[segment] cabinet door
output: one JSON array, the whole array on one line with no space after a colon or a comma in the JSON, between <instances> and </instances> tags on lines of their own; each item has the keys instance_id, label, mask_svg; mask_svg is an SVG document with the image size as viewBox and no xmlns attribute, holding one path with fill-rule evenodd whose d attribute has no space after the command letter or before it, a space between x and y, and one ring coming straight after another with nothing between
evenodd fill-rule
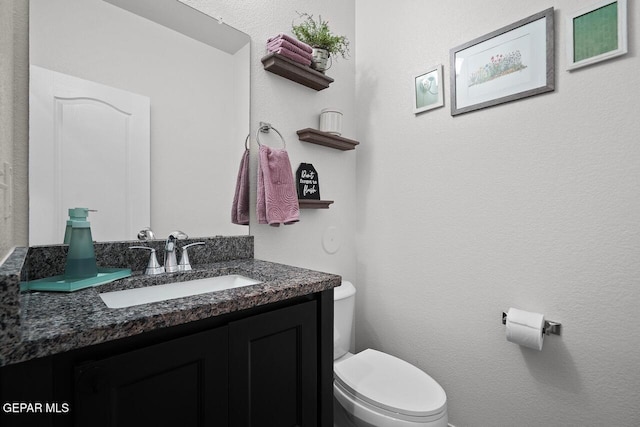
<instances>
[{"instance_id":1,"label":"cabinet door","mask_svg":"<svg viewBox=\"0 0 640 427\"><path fill-rule=\"evenodd\" d=\"M0 427L53 427L53 416L57 420L70 418L65 414L52 413L53 405L58 409L59 399L54 398L52 380L52 367L50 358L41 358L6 366L0 369L0 402L3 406L0 410ZM21 403L31 405L27 407L20 407Z\"/></svg>"},{"instance_id":2,"label":"cabinet door","mask_svg":"<svg viewBox=\"0 0 640 427\"><path fill-rule=\"evenodd\" d=\"M229 324L230 361L229 368L229 392L230 426L254 427L271 426L285 427L302 426L317 426L317 383L317 351L316 302L307 302L297 305L254 316Z\"/></svg>"},{"instance_id":3,"label":"cabinet door","mask_svg":"<svg viewBox=\"0 0 640 427\"><path fill-rule=\"evenodd\" d=\"M183 427L211 425L227 426L228 404L227 395L228 329L223 327L166 342L101 360L80 365L75 368L75 402L76 426L110 426L115 427L138 426L179 426Z\"/></svg>"}]
</instances>

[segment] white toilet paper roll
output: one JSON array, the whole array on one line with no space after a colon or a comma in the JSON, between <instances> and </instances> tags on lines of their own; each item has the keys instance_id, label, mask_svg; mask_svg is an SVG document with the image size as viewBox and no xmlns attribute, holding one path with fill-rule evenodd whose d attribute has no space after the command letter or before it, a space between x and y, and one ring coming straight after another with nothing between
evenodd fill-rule
<instances>
[{"instance_id":1,"label":"white toilet paper roll","mask_svg":"<svg viewBox=\"0 0 640 427\"><path fill-rule=\"evenodd\" d=\"M530 312L513 308L510 308L507 314L506 325L506 339L510 342L533 349L542 350L544 337L543 330L545 321L543 314Z\"/></svg>"}]
</instances>

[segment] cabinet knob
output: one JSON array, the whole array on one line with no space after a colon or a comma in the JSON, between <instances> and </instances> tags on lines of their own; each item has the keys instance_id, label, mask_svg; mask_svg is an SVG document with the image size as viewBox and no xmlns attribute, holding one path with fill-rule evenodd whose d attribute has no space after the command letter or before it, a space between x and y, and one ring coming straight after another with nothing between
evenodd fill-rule
<instances>
[{"instance_id":1,"label":"cabinet knob","mask_svg":"<svg viewBox=\"0 0 640 427\"><path fill-rule=\"evenodd\" d=\"M78 393L87 394L97 394L104 390L108 385L108 376L105 370L102 366L87 366L78 368L76 375L76 385Z\"/></svg>"}]
</instances>

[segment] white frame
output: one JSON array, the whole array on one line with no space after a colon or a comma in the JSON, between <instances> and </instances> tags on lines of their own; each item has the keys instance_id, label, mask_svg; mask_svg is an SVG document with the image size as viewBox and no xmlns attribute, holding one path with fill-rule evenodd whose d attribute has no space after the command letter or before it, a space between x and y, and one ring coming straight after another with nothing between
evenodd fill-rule
<instances>
[{"instance_id":1,"label":"white frame","mask_svg":"<svg viewBox=\"0 0 640 427\"><path fill-rule=\"evenodd\" d=\"M568 65L567 70L569 71L603 61L626 54L628 51L627 41L628 37L627 24L627 0L602 0L580 9L570 14L566 19L566 29L567 33L566 52ZM579 17L590 13L596 10L617 2L618 48L595 56L578 61L574 61L574 20Z\"/></svg>"},{"instance_id":2,"label":"white frame","mask_svg":"<svg viewBox=\"0 0 640 427\"><path fill-rule=\"evenodd\" d=\"M414 114L418 114L422 112L444 106L444 97L443 66L442 64L438 64L422 70L421 72L412 73L412 90L413 110ZM435 77L438 89L436 101L426 105L418 106L418 96L419 84L418 80L421 79L420 83L427 79L428 75L433 75L430 77ZM434 72L436 76L433 76Z\"/></svg>"}]
</instances>

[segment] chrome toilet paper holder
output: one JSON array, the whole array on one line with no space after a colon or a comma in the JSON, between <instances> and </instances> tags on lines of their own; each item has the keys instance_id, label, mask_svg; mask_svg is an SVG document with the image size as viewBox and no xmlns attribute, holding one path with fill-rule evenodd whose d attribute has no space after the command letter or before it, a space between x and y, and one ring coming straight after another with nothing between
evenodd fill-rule
<instances>
[{"instance_id":1,"label":"chrome toilet paper holder","mask_svg":"<svg viewBox=\"0 0 640 427\"><path fill-rule=\"evenodd\" d=\"M548 335L552 334L557 335L561 335L561 330L562 324L554 321L545 320L543 330L543 334ZM506 326L507 317L507 313L503 311L502 316L502 324Z\"/></svg>"}]
</instances>

